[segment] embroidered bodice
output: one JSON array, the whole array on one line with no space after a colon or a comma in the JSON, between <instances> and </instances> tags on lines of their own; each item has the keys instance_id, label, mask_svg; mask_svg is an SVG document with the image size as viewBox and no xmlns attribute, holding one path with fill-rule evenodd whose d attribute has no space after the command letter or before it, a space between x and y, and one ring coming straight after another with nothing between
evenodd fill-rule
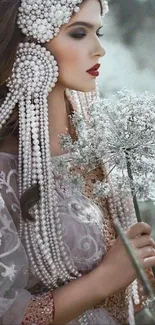
<instances>
[{"instance_id":1,"label":"embroidered bodice","mask_svg":"<svg viewBox=\"0 0 155 325\"><path fill-rule=\"evenodd\" d=\"M87 173L79 168L73 171L81 172L85 182L82 194L79 190L71 189L69 181L68 184L66 175L59 170L60 162L61 159L68 159L67 155L63 156L59 156L52 158L55 165L55 169L56 171L55 176L57 187L57 191L62 212L61 217L64 233L64 242L70 258L79 271L86 272L94 268L104 257L105 252L110 248L116 235L112 223L112 219L109 212L107 200L96 196L93 192L93 186L96 181L102 181L104 177L104 173L102 168L97 168ZM128 296L128 290L122 290L115 295L105 300L98 308L93 310L93 315L98 314L97 309L102 315L107 310L113 316L114 320L120 324L127 324L129 316L129 304L131 304L130 298ZM100 325L98 317L95 323ZM133 318L131 323L134 324ZM110 322L110 317L108 321Z\"/></svg>"},{"instance_id":2,"label":"embroidered bodice","mask_svg":"<svg viewBox=\"0 0 155 325\"><path fill-rule=\"evenodd\" d=\"M99 263L105 252L105 246L103 233L102 231L104 215L103 211L96 206L93 201L78 191L77 192L73 191L67 183L66 178L64 174L59 174L59 176L55 175L57 192L57 199L58 205L61 210L60 216L63 229L63 238L68 254L74 265L77 269L83 273L88 271L98 263ZM53 158L54 163L57 164L58 157ZM62 159L62 156L59 158Z\"/></svg>"}]
</instances>

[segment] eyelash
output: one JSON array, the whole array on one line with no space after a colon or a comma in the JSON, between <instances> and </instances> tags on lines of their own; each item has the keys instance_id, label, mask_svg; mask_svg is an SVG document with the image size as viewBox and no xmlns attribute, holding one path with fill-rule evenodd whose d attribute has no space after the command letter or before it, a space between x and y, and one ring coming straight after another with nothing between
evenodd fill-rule
<instances>
[{"instance_id":1,"label":"eyelash","mask_svg":"<svg viewBox=\"0 0 155 325\"><path fill-rule=\"evenodd\" d=\"M76 33L70 34L71 37L75 39L81 39L85 37L86 37L87 33L83 32L78 32ZM99 38L103 36L104 36L104 34L97 32L96 34Z\"/></svg>"}]
</instances>

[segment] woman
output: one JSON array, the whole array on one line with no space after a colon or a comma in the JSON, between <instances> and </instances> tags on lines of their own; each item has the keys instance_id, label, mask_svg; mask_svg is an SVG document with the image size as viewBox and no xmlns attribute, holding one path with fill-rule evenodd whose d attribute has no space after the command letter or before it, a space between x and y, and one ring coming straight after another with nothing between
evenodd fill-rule
<instances>
[{"instance_id":1,"label":"woman","mask_svg":"<svg viewBox=\"0 0 155 325\"><path fill-rule=\"evenodd\" d=\"M0 43L1 48L0 71L0 95L1 99L0 118L1 123L0 134L0 157L1 175L0 179L1 195L0 207L1 237L0 273L1 293L0 315L2 324L67 324L134 324L131 291L128 287L137 276L119 238L116 239L113 222L119 213L127 235L136 251L137 257L145 268L155 265L154 243L150 236L151 229L146 223L135 224L133 214L117 196L111 192L107 199L100 198L95 195L92 187L95 182L104 178L107 173L102 166L91 166L86 170L79 166L74 169L68 153L61 148L59 134L70 135L74 143L78 137L79 131L70 120L69 116L79 112L83 117L84 125L89 124L88 112L90 101L97 97L96 80L98 64L105 51L99 39L103 16L106 10L106 3L99 0L26 0L6 1L2 0L0 10ZM72 189L67 173L71 175L81 172L85 185L82 192L78 189ZM22 238L23 248L18 237Z\"/></svg>"}]
</instances>

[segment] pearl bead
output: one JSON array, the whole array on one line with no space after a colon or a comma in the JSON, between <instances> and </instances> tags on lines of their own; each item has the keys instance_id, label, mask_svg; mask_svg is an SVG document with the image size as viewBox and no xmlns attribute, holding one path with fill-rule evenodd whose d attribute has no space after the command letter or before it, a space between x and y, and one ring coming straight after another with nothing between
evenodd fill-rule
<instances>
[{"instance_id":1,"label":"pearl bead","mask_svg":"<svg viewBox=\"0 0 155 325\"><path fill-rule=\"evenodd\" d=\"M44 43L51 40L59 33L61 26L69 22L74 12L77 13L80 11L80 5L83 0L74 0L70 1L66 0L62 1L63 0L48 0L50 1L42 0L36 0L32 1L26 0L21 0L21 5L19 8L17 23L19 27L26 36L31 36L39 42ZM107 1L101 0L103 8L103 17L108 10Z\"/></svg>"}]
</instances>

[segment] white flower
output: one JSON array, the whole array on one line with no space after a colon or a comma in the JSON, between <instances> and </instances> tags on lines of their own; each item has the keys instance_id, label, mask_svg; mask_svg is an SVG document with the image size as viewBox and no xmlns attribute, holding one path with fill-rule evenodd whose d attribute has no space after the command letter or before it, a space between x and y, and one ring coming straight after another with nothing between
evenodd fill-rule
<instances>
[{"instance_id":1,"label":"white flower","mask_svg":"<svg viewBox=\"0 0 155 325\"><path fill-rule=\"evenodd\" d=\"M93 193L98 196L101 197L107 197L109 195L110 191L110 185L107 183L103 181L104 182L97 181L94 185L94 189Z\"/></svg>"},{"instance_id":2,"label":"white flower","mask_svg":"<svg viewBox=\"0 0 155 325\"><path fill-rule=\"evenodd\" d=\"M11 281L14 279L16 272L14 263L13 265L12 263L9 267L5 266L5 271L2 273L0 274L4 277L8 277Z\"/></svg>"},{"instance_id":3,"label":"white flower","mask_svg":"<svg viewBox=\"0 0 155 325\"><path fill-rule=\"evenodd\" d=\"M135 182L135 190L140 192L139 197L151 197L150 180L154 178L155 170L154 156L155 150L155 96L146 92L140 95L137 95L130 91L123 89L111 98L107 99L106 98L94 101L90 106L89 117L89 123L86 124L82 115L77 112L73 116L72 121L75 127L78 136L77 141L73 142L65 136L63 143L70 152L73 167L81 165L86 170L92 170L96 167L105 164L109 172L117 170L119 175L118 180L119 188L123 190L128 184L133 190L134 186L133 180L129 179L131 170L134 176ZM147 176L149 174L149 183Z\"/></svg>"},{"instance_id":4,"label":"white flower","mask_svg":"<svg viewBox=\"0 0 155 325\"><path fill-rule=\"evenodd\" d=\"M5 174L2 170L0 173L0 189L2 189L3 185L3 184L5 181Z\"/></svg>"},{"instance_id":5,"label":"white flower","mask_svg":"<svg viewBox=\"0 0 155 325\"><path fill-rule=\"evenodd\" d=\"M74 174L71 173L69 178L70 186L70 187L73 192L78 191L82 191L84 188L85 183L81 175L76 173L77 174L72 173Z\"/></svg>"},{"instance_id":6,"label":"white flower","mask_svg":"<svg viewBox=\"0 0 155 325\"><path fill-rule=\"evenodd\" d=\"M92 104L91 109L91 114L92 118L96 119L96 133L102 134L103 139L100 143L99 148L104 146L105 153L103 155L104 162L108 161L108 163L111 169L117 167L120 177L120 183L122 182L126 183L129 175L125 175L125 170L131 170L135 180L135 187L137 192L139 191L139 197L150 197L150 183L148 180L147 175L149 175L149 179L154 178L155 170L154 154L155 152L155 96L146 92L140 95L135 95L133 92L123 89L110 99L103 99ZM130 179L130 185L134 187L134 182L132 185ZM123 178L121 181L121 174Z\"/></svg>"},{"instance_id":7,"label":"white flower","mask_svg":"<svg viewBox=\"0 0 155 325\"><path fill-rule=\"evenodd\" d=\"M5 206L4 200L3 199L0 193L0 209L4 208Z\"/></svg>"}]
</instances>

